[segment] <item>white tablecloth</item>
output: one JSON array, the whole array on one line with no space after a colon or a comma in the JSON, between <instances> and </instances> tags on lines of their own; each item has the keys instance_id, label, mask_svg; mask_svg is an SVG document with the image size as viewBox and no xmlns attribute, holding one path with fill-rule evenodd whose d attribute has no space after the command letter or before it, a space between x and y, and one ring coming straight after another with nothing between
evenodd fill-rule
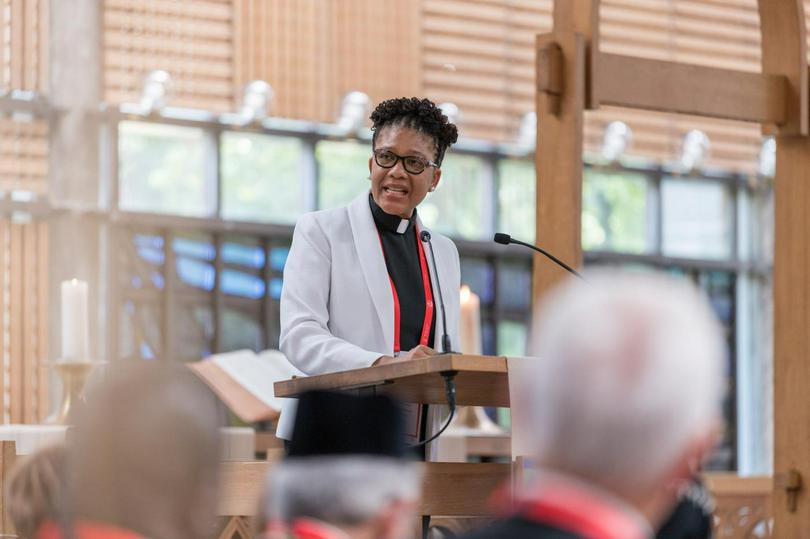
<instances>
[{"instance_id":1,"label":"white tablecloth","mask_svg":"<svg viewBox=\"0 0 810 539\"><path fill-rule=\"evenodd\" d=\"M64 442L68 427L63 425L29 425L8 424L0 426L0 441L14 441L16 445L16 454L21 455L30 454L43 447ZM222 458L226 461L247 461L254 460L255 442L255 432L252 428L244 427L228 427L221 429L222 439Z\"/></svg>"}]
</instances>

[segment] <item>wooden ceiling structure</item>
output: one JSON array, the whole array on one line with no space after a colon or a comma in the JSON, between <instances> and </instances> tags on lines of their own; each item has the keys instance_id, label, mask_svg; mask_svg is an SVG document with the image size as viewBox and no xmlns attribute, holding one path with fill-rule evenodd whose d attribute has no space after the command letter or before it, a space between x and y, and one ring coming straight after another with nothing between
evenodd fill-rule
<instances>
[{"instance_id":1,"label":"wooden ceiling structure","mask_svg":"<svg viewBox=\"0 0 810 539\"><path fill-rule=\"evenodd\" d=\"M537 178L537 241L563 259L581 265L581 197L584 112L606 105L694 115L757 123L776 138L774 294L774 405L775 420L774 495L775 538L802 538L810 527L810 504L801 480L810 476L810 406L807 389L810 385L810 188L810 112L804 9L801 0L759 0L762 56L762 71L755 73L604 53L599 48L599 0L564 0L555 2L553 32L536 37L537 82L536 105L538 117L536 164ZM536 262L533 279L535 298L539 298L562 277L551 265Z\"/></svg>"}]
</instances>

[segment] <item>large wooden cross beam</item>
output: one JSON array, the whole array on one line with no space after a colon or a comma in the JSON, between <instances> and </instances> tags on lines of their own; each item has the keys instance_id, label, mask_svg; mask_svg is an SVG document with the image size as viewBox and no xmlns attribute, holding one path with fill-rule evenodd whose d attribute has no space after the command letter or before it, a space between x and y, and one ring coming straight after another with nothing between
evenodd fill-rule
<instances>
[{"instance_id":1,"label":"large wooden cross beam","mask_svg":"<svg viewBox=\"0 0 810 539\"><path fill-rule=\"evenodd\" d=\"M695 115L759 123L765 132L776 136L774 300L775 490L774 496L775 538L802 538L810 527L810 504L801 485L802 478L810 480L810 286L810 108L803 5L801 0L758 0L762 40L762 73L752 73L602 53L599 49L598 0L556 0L553 32L537 36L537 82L536 105L538 120L536 161L537 181L537 242L576 266L582 263L581 233L583 122L584 111L606 105ZM543 294L564 276L556 268L538 261L533 268L534 297L541 301Z\"/></svg>"}]
</instances>

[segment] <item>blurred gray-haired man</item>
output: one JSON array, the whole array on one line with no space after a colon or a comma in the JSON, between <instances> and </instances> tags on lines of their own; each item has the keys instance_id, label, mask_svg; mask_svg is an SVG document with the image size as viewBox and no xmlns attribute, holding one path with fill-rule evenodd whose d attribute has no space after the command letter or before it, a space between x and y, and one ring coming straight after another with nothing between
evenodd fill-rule
<instances>
[{"instance_id":1,"label":"blurred gray-haired man","mask_svg":"<svg viewBox=\"0 0 810 539\"><path fill-rule=\"evenodd\" d=\"M660 275L613 272L591 272L587 282L570 280L545 297L535 319L532 346L533 359L517 390L522 411L515 420L536 468L524 492L519 493L512 513L491 526L473 533L468 539L498 538L613 539L641 539L653 536L653 529L672 509L680 489L715 442L721 423L724 345L721 330L705 298L689 283Z\"/></svg>"},{"instance_id":2,"label":"blurred gray-haired man","mask_svg":"<svg viewBox=\"0 0 810 539\"><path fill-rule=\"evenodd\" d=\"M421 496L422 474L420 464L409 458L405 443L403 414L398 404L383 396L360 397L339 393L313 392L302 396L298 403L294 429L287 458L270 473L261 510L264 537L268 539L296 537L315 539L403 539L412 537L415 510Z\"/></svg>"}]
</instances>

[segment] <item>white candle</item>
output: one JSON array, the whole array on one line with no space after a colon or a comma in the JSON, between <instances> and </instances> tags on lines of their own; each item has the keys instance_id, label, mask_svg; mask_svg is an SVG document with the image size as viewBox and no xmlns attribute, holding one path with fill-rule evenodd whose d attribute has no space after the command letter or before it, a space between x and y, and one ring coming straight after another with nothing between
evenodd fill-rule
<instances>
[{"instance_id":1,"label":"white candle","mask_svg":"<svg viewBox=\"0 0 810 539\"><path fill-rule=\"evenodd\" d=\"M62 333L62 360L68 362L88 361L88 344L89 340L88 327L88 286L86 282L73 279L61 282L61 311Z\"/></svg>"},{"instance_id":2,"label":"white candle","mask_svg":"<svg viewBox=\"0 0 810 539\"><path fill-rule=\"evenodd\" d=\"M475 354L480 355L482 351L480 310L480 299L476 294L472 293L470 289L467 285L463 285L460 290L460 319L459 324L460 352L467 354Z\"/></svg>"}]
</instances>

